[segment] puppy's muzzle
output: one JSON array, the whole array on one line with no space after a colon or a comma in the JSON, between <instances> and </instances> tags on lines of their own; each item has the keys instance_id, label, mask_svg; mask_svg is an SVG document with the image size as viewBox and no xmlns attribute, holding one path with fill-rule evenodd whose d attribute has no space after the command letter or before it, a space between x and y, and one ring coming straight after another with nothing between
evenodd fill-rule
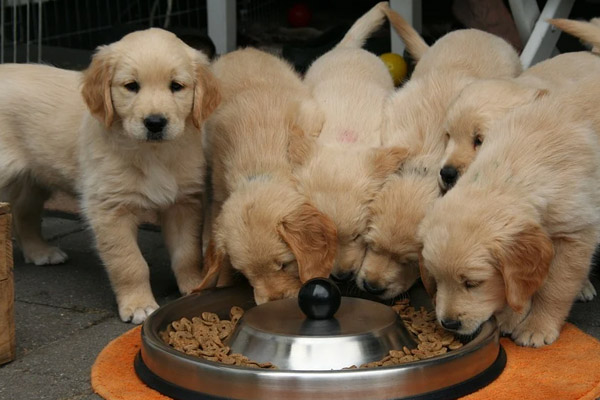
<instances>
[{"instance_id":1,"label":"puppy's muzzle","mask_svg":"<svg viewBox=\"0 0 600 400\"><path fill-rule=\"evenodd\" d=\"M143 121L145 126L147 130L147 140L152 141L161 141L164 137L164 129L169 121L163 115L157 114L153 114L146 117Z\"/></svg>"},{"instance_id":2,"label":"puppy's muzzle","mask_svg":"<svg viewBox=\"0 0 600 400\"><path fill-rule=\"evenodd\" d=\"M386 290L386 288L378 285L367 280L364 280L363 285L364 290L369 293L377 296L383 294Z\"/></svg>"},{"instance_id":3,"label":"puppy's muzzle","mask_svg":"<svg viewBox=\"0 0 600 400\"><path fill-rule=\"evenodd\" d=\"M452 331L456 331L460 329L462 325L461 321L457 320L447 319L443 319L440 321L442 326L446 329Z\"/></svg>"},{"instance_id":4,"label":"puppy's muzzle","mask_svg":"<svg viewBox=\"0 0 600 400\"><path fill-rule=\"evenodd\" d=\"M453 166L447 165L440 170L440 176L445 187L448 190L453 187L457 180L459 176L458 170Z\"/></svg>"},{"instance_id":5,"label":"puppy's muzzle","mask_svg":"<svg viewBox=\"0 0 600 400\"><path fill-rule=\"evenodd\" d=\"M354 275L352 271L337 271L339 272L331 273L331 276L335 281L340 282L347 282L353 279Z\"/></svg>"}]
</instances>

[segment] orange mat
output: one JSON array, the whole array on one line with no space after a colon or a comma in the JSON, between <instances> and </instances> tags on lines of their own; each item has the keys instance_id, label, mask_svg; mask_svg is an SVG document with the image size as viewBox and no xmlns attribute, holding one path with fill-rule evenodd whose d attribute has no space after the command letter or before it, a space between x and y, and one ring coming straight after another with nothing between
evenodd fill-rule
<instances>
[{"instance_id":1,"label":"orange mat","mask_svg":"<svg viewBox=\"0 0 600 400\"><path fill-rule=\"evenodd\" d=\"M462 399L468 400L494 400L511 399L544 400L551 399L570 400L574 399L593 400L600 398L600 342L570 324L566 324L558 340L552 345L537 349L518 347L510 339L502 338L501 342L507 354L507 365L501 375L486 387ZM170 398L161 394L146 386L138 379L134 371L133 362L141 344L140 327L136 327L109 343L98 356L92 368L91 377L92 387L97 394L108 400L170 400Z\"/></svg>"}]
</instances>

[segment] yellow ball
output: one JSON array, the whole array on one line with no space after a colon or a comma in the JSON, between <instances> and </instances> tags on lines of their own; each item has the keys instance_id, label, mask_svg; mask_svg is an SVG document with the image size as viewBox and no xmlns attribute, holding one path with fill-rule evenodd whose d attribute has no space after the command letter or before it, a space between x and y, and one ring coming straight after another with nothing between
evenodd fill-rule
<instances>
[{"instance_id":1,"label":"yellow ball","mask_svg":"<svg viewBox=\"0 0 600 400\"><path fill-rule=\"evenodd\" d=\"M385 53L379 56L381 59L388 68L393 79L394 85L398 86L406 77L407 73L407 66L406 62L403 57L395 53Z\"/></svg>"}]
</instances>

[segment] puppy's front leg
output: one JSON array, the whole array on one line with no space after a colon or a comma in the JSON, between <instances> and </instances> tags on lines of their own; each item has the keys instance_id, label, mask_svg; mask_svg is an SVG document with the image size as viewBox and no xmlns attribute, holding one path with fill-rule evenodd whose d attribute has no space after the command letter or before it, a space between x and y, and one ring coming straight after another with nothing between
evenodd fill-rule
<instances>
[{"instance_id":1,"label":"puppy's front leg","mask_svg":"<svg viewBox=\"0 0 600 400\"><path fill-rule=\"evenodd\" d=\"M13 213L15 233L24 255L25 261L38 265L59 264L65 262L68 258L67 254L57 247L50 245L43 239L41 229L42 214L44 203L50 196L50 192L30 179L25 178L16 182L9 187L9 199L13 206Z\"/></svg>"},{"instance_id":2,"label":"puppy's front leg","mask_svg":"<svg viewBox=\"0 0 600 400\"><path fill-rule=\"evenodd\" d=\"M583 283L582 287L576 298L577 301L583 302L587 302L592 300L596 297L597 293L597 292L593 284L588 277Z\"/></svg>"},{"instance_id":3,"label":"puppy's front leg","mask_svg":"<svg viewBox=\"0 0 600 400\"><path fill-rule=\"evenodd\" d=\"M176 278L179 289L182 294L187 294L200 285L202 281L201 265L202 261L202 206L199 200L192 199L185 202L176 203L162 213L162 228L168 250L169 250L171 258L171 266Z\"/></svg>"},{"instance_id":4,"label":"puppy's front leg","mask_svg":"<svg viewBox=\"0 0 600 400\"><path fill-rule=\"evenodd\" d=\"M117 299L120 318L125 322L131 321L136 324L143 322L158 306L151 291L148 266L142 255L137 242L138 217L125 207L105 207L88 204L86 213L95 235L99 254L107 270L108 275Z\"/></svg>"},{"instance_id":5,"label":"puppy's front leg","mask_svg":"<svg viewBox=\"0 0 600 400\"><path fill-rule=\"evenodd\" d=\"M597 235L594 229L580 233L576 238L559 239L554 241L555 256L552 262L549 273L543 285L533 298L530 314L512 331L512 337L516 343L523 346L540 347L544 345L553 343L558 337L563 324L576 297L589 273L590 261L595 248Z\"/></svg>"},{"instance_id":6,"label":"puppy's front leg","mask_svg":"<svg viewBox=\"0 0 600 400\"><path fill-rule=\"evenodd\" d=\"M515 329L527 316L530 310L531 306L531 300L527 305L522 311L518 313L508 306L507 306L500 312L495 315L497 320L498 326L502 335L510 335Z\"/></svg>"}]
</instances>

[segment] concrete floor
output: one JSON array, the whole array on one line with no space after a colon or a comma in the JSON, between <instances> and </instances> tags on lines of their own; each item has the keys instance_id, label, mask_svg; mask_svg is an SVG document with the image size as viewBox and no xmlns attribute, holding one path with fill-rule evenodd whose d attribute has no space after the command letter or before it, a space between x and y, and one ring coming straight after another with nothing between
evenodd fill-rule
<instances>
[{"instance_id":1,"label":"concrete floor","mask_svg":"<svg viewBox=\"0 0 600 400\"><path fill-rule=\"evenodd\" d=\"M13 400L48 399L95 400L100 398L93 393L90 384L90 369L97 355L108 342L134 326L119 321L115 301L106 275L94 251L90 234L79 221L55 216L44 219L44 234L69 254L70 259L65 265L42 267L25 264L19 250L15 251L15 303L17 346L17 360L0 368L0 399ZM141 229L139 237L142 251L150 266L153 291L160 305L164 304L178 297L177 287L169 266L169 261L160 233L151 229ZM600 338L600 300L596 299L591 302L575 304L569 320L596 338ZM599 270L596 265L593 281L596 287L600 289Z\"/></svg>"}]
</instances>

